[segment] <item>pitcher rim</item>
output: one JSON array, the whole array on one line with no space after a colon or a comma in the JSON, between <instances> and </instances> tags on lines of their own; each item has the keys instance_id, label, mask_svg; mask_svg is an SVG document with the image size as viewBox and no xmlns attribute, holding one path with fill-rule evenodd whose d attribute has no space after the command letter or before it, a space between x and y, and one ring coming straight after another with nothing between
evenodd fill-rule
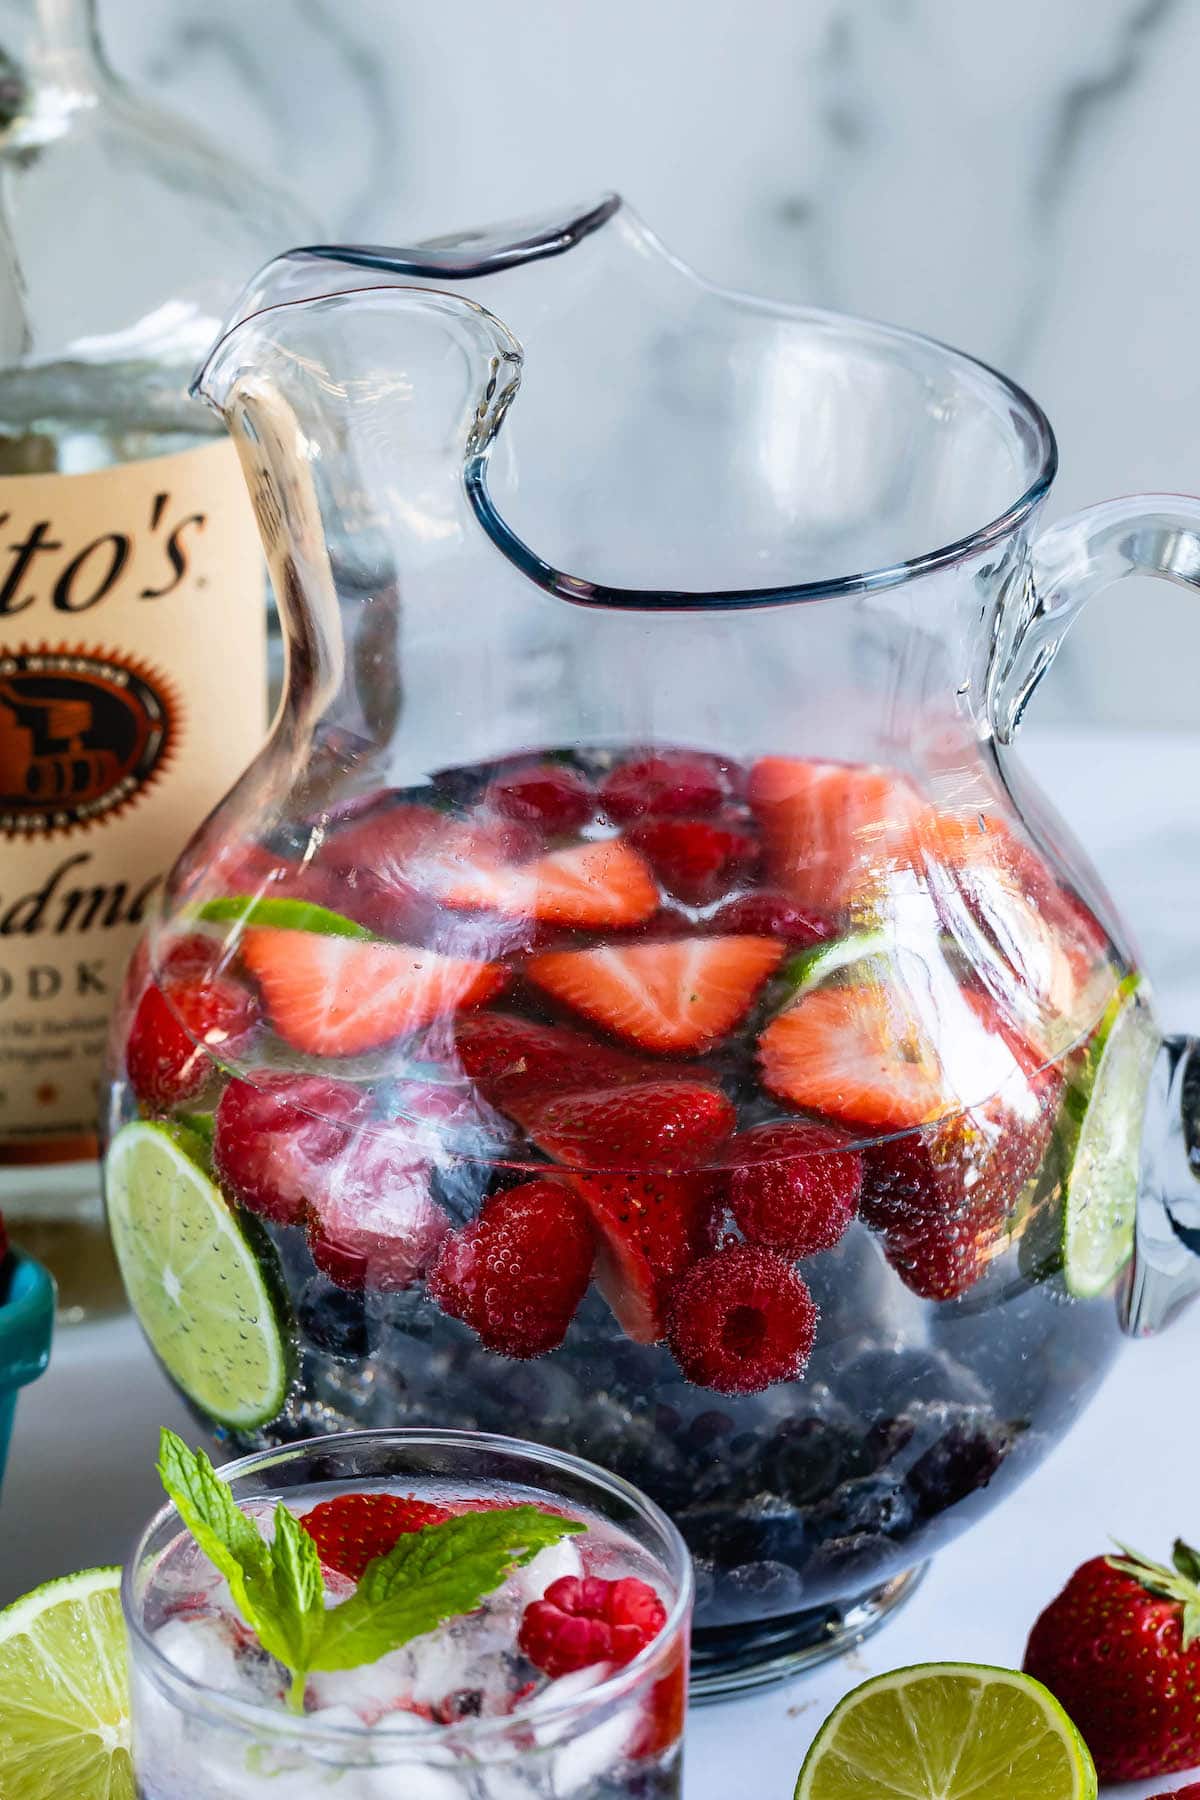
<instances>
[{"instance_id":1,"label":"pitcher rim","mask_svg":"<svg viewBox=\"0 0 1200 1800\"><path fill-rule=\"evenodd\" d=\"M245 329L274 313L340 300L378 295L420 295L484 319L516 363L523 363L523 348L502 317L452 284L498 272L514 264L558 255L624 213L667 260L704 291L723 300L779 317L826 322L938 353L981 374L1026 424L1028 460L1034 472L1021 493L993 518L942 545L877 567L800 583L706 589L675 589L608 584L560 569L537 553L510 525L491 494L487 476L492 437L474 452L465 446L463 477L468 501L480 527L502 556L539 587L575 604L612 610L663 611L755 608L849 597L891 588L964 561L1015 534L1045 498L1058 472L1059 454L1054 427L1042 406L1022 385L987 361L928 333L866 315L769 298L709 280L672 252L624 201L612 194L560 221L459 270L448 268L436 242L410 249L321 244L294 247L274 261L307 258L378 270L389 266L412 281L364 281L359 285L277 300L249 311L222 330L201 361L188 390L220 412L220 405L205 388L206 379L224 348ZM1021 437L1016 423L1007 423L1010 437Z\"/></svg>"}]
</instances>

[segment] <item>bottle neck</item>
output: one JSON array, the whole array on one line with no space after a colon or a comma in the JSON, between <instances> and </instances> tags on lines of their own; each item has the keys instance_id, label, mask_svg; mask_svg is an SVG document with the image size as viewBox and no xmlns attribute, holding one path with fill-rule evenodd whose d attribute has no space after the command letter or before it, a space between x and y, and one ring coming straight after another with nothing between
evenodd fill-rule
<instances>
[{"instance_id":1,"label":"bottle neck","mask_svg":"<svg viewBox=\"0 0 1200 1800\"><path fill-rule=\"evenodd\" d=\"M103 61L99 38L96 0L0 0L0 52L7 62L25 70L34 81L56 85L86 85L102 71Z\"/></svg>"}]
</instances>

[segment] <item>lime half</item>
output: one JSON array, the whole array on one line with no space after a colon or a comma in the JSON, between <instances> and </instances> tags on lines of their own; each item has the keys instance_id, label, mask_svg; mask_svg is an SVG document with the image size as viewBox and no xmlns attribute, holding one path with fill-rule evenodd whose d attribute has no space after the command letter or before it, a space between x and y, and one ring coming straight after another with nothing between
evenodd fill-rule
<instances>
[{"instance_id":1,"label":"lime half","mask_svg":"<svg viewBox=\"0 0 1200 1800\"><path fill-rule=\"evenodd\" d=\"M120 1569L104 1567L46 1583L0 1612L0 1795L9 1800L132 1800L136 1793L130 1751L130 1729L125 1636L119 1596Z\"/></svg>"},{"instance_id":2,"label":"lime half","mask_svg":"<svg viewBox=\"0 0 1200 1800\"><path fill-rule=\"evenodd\" d=\"M1078 1120L1078 1133L1066 1167L1062 1246L1064 1279L1068 1291L1077 1298L1092 1298L1104 1292L1133 1255L1145 1100L1159 1039L1149 1011L1133 985L1123 984L1091 1044L1082 1078L1068 1091L1063 1104Z\"/></svg>"},{"instance_id":3,"label":"lime half","mask_svg":"<svg viewBox=\"0 0 1200 1800\"><path fill-rule=\"evenodd\" d=\"M981 1666L945 1663L905 1668L867 1682L849 1694L826 1720L806 1758L797 1783L796 1800L980 1800L986 1795L1007 1800L1095 1800L1097 1784L1093 1762L1074 1724L1046 1688L1022 1673Z\"/></svg>"},{"instance_id":4,"label":"lime half","mask_svg":"<svg viewBox=\"0 0 1200 1800\"><path fill-rule=\"evenodd\" d=\"M278 1259L270 1240L255 1221L233 1212L205 1170L204 1141L184 1128L135 1121L123 1127L110 1146L106 1168L106 1197L114 1247L130 1301L149 1342L171 1377L205 1415L233 1429L252 1428L274 1419L283 1408L291 1377L288 1320Z\"/></svg>"}]
</instances>

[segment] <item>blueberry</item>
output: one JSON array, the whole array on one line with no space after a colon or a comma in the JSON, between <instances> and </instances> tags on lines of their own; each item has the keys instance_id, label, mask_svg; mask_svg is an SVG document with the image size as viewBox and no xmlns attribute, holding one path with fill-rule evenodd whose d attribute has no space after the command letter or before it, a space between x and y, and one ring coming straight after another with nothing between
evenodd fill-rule
<instances>
[{"instance_id":1,"label":"blueberry","mask_svg":"<svg viewBox=\"0 0 1200 1800\"><path fill-rule=\"evenodd\" d=\"M829 1539L815 1549L807 1569L805 1579L810 1601L820 1596L834 1594L844 1598L864 1589L883 1577L884 1564L896 1558L897 1546L891 1539L877 1532L863 1531Z\"/></svg>"},{"instance_id":2,"label":"blueberry","mask_svg":"<svg viewBox=\"0 0 1200 1800\"><path fill-rule=\"evenodd\" d=\"M825 1497L845 1481L868 1473L874 1465L866 1454L862 1441L850 1430L817 1417L810 1417L795 1422L776 1435L767 1450L766 1465L772 1487L797 1505L808 1505Z\"/></svg>"},{"instance_id":3,"label":"blueberry","mask_svg":"<svg viewBox=\"0 0 1200 1800\"><path fill-rule=\"evenodd\" d=\"M989 1483L1010 1451L1014 1440L1012 1433L997 1424L989 1426L961 1423L954 1426L917 1460L909 1471L907 1481L919 1516L928 1518L960 1502Z\"/></svg>"},{"instance_id":4,"label":"blueberry","mask_svg":"<svg viewBox=\"0 0 1200 1800\"><path fill-rule=\"evenodd\" d=\"M768 1560L743 1564L719 1575L709 1623L759 1622L765 1618L799 1611L806 1603L804 1584L793 1569L777 1562Z\"/></svg>"},{"instance_id":5,"label":"blueberry","mask_svg":"<svg viewBox=\"0 0 1200 1800\"><path fill-rule=\"evenodd\" d=\"M814 1538L833 1539L865 1534L892 1535L905 1532L913 1522L913 1500L904 1483L887 1474L876 1474L846 1483L829 1499L813 1510L810 1523Z\"/></svg>"},{"instance_id":6,"label":"blueberry","mask_svg":"<svg viewBox=\"0 0 1200 1800\"><path fill-rule=\"evenodd\" d=\"M297 1310L300 1331L310 1346L340 1361L357 1361L366 1357L370 1350L366 1307L362 1296L348 1292L320 1275L308 1282L300 1299Z\"/></svg>"}]
</instances>

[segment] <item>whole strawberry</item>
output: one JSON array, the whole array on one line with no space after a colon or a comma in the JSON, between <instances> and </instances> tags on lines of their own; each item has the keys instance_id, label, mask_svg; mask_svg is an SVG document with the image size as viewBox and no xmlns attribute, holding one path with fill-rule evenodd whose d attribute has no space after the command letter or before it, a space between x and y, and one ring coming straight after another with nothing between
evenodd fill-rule
<instances>
[{"instance_id":1,"label":"whole strawberry","mask_svg":"<svg viewBox=\"0 0 1200 1800\"><path fill-rule=\"evenodd\" d=\"M1200 1555L1180 1539L1174 1546L1172 1567L1161 1566L1122 1546L1120 1557L1097 1557L1083 1564L1035 1623L1026 1651L1024 1670L1044 1683L1066 1708L1089 1746L1102 1782L1116 1782L1172 1773L1200 1765Z\"/></svg>"}]
</instances>

